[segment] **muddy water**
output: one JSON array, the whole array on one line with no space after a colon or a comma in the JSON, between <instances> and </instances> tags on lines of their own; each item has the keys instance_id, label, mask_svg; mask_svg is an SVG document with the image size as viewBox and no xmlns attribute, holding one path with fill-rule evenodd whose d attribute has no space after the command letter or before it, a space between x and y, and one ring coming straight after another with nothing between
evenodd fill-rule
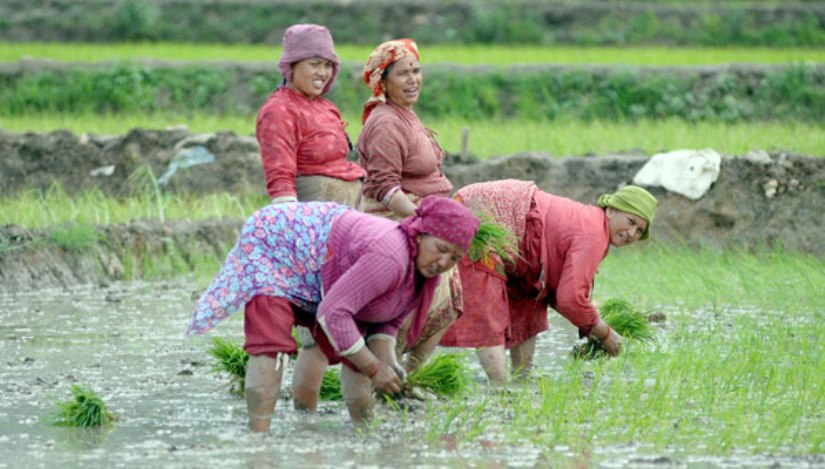
<instances>
[{"instance_id":1,"label":"muddy water","mask_svg":"<svg viewBox=\"0 0 825 469\"><path fill-rule=\"evenodd\" d=\"M430 444L422 437L427 431L414 421L425 412L422 404L408 415L407 431L399 431L399 414L379 408L379 422L372 434L354 432L341 403L323 403L318 415L308 417L293 411L287 395L279 404L270 436L250 435L245 430L245 403L226 392L226 379L211 372L206 338L186 339L182 334L194 303L192 284L179 283L128 284L0 295L0 467L214 467L303 467L410 466L545 466L565 461L569 464L595 464L589 456L556 447L551 456L531 445L486 447L482 444L458 451L448 442ZM93 388L119 417L117 424L107 432L50 427L46 421L54 407L51 401L67 399L73 383ZM560 372L577 337L573 328L557 315L552 315L551 331L539 337L536 361L545 373ZM613 464L673 463L679 459L639 457L635 447L605 448ZM225 322L212 334L239 339L243 336L240 316ZM481 373L474 360L469 360L479 378ZM700 465L715 465L713 460L696 461ZM737 463L747 464L747 459L737 459Z\"/></svg>"}]
</instances>

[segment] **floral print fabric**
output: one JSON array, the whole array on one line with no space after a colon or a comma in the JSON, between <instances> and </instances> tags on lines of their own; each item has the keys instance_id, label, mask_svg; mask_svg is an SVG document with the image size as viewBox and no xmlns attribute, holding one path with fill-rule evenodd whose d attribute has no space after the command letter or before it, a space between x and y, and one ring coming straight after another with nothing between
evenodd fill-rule
<instances>
[{"instance_id":1,"label":"floral print fabric","mask_svg":"<svg viewBox=\"0 0 825 469\"><path fill-rule=\"evenodd\" d=\"M334 203L311 202L270 205L259 210L245 223L238 242L230 252L220 271L197 303L194 316L186 331L187 335L203 334L242 307L256 295L266 295L284 298L306 311L315 313L322 296L321 267L323 261L327 256L327 241L333 220L350 209Z\"/></svg>"}]
</instances>

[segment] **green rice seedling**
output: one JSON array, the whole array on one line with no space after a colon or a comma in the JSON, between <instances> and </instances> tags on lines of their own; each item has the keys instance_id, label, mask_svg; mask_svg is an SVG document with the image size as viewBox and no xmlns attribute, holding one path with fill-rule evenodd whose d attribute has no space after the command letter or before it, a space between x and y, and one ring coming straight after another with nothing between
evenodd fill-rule
<instances>
[{"instance_id":1,"label":"green rice seedling","mask_svg":"<svg viewBox=\"0 0 825 469\"><path fill-rule=\"evenodd\" d=\"M465 392L472 384L471 373L464 360L464 355L459 353L443 353L433 358L426 364L408 376L407 384L414 387L418 387L427 389L438 395L449 397L455 397Z\"/></svg>"},{"instance_id":2,"label":"green rice seedling","mask_svg":"<svg viewBox=\"0 0 825 469\"><path fill-rule=\"evenodd\" d=\"M93 226L86 224L70 223L54 228L49 235L49 240L67 251L78 253L89 249L94 246L98 239L98 234Z\"/></svg>"},{"instance_id":3,"label":"green rice seedling","mask_svg":"<svg viewBox=\"0 0 825 469\"><path fill-rule=\"evenodd\" d=\"M229 387L230 393L239 397L244 396L245 392L244 386L245 376L249 355L239 344L231 340L218 338L212 338L212 344L208 352L216 361L212 369L213 372L227 373L230 379Z\"/></svg>"},{"instance_id":4,"label":"green rice seedling","mask_svg":"<svg viewBox=\"0 0 825 469\"><path fill-rule=\"evenodd\" d=\"M481 260L484 261L489 261L491 256L495 255L504 261L511 261L518 249L515 235L504 225L496 222L491 214L485 212L478 215L481 221L478 232L473 239L469 251L470 259L474 262Z\"/></svg>"},{"instance_id":5,"label":"green rice seedling","mask_svg":"<svg viewBox=\"0 0 825 469\"><path fill-rule=\"evenodd\" d=\"M599 309L602 318L613 330L624 338L646 344L652 342L655 337L647 317L647 313L637 309L629 302L623 299L612 298L604 302ZM588 338L587 342L573 349L573 357L589 359L606 356L607 351L599 341Z\"/></svg>"},{"instance_id":6,"label":"green rice seedling","mask_svg":"<svg viewBox=\"0 0 825 469\"><path fill-rule=\"evenodd\" d=\"M320 400L325 401L339 401L343 400L341 389L340 374L338 369L333 368L325 371L322 379L320 393Z\"/></svg>"},{"instance_id":7,"label":"green rice seedling","mask_svg":"<svg viewBox=\"0 0 825 469\"><path fill-rule=\"evenodd\" d=\"M72 385L71 391L74 399L61 402L56 402L57 409L54 415L53 425L60 426L87 428L110 426L117 417L108 409L100 397L90 389L86 389L76 385Z\"/></svg>"}]
</instances>

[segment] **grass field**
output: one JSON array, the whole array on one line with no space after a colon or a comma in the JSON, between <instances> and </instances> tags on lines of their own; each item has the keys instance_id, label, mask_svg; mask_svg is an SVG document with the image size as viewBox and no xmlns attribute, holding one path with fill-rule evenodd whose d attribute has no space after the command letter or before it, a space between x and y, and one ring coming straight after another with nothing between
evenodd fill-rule
<instances>
[{"instance_id":1,"label":"grass field","mask_svg":"<svg viewBox=\"0 0 825 469\"><path fill-rule=\"evenodd\" d=\"M547 47L531 46L517 47L495 46L452 46L419 44L423 64L445 63L506 65L511 64L592 64L646 66L681 66L738 63L753 63L770 64L808 62L825 63L825 49L791 48L698 48L632 47ZM14 62L28 57L64 61L84 61L93 62L117 60L141 60L145 59L195 61L277 61L281 51L280 46L257 45L191 44L157 43L116 44L8 43L0 43L0 62ZM365 62L372 51L372 47L356 46L343 44L335 48L343 61Z\"/></svg>"},{"instance_id":2,"label":"grass field","mask_svg":"<svg viewBox=\"0 0 825 469\"><path fill-rule=\"evenodd\" d=\"M439 142L447 151L456 153L460 151L462 127L466 126L470 128L469 150L479 158L514 154L523 151L538 151L557 156L561 156L638 151L648 154L669 150L689 148L712 148L721 153L739 155L755 149L788 151L813 156L825 156L825 127L809 123L736 123L732 124L704 122L690 123L675 119L658 121L648 120L632 123L621 123L604 121L584 122L580 121L546 122L527 120L488 121L470 122L454 118L426 121L426 125L437 133ZM66 129L76 133L123 134L134 128L162 128L182 124L187 126L191 132L200 133L229 130L241 135L254 134L255 116L222 116L206 114L197 114L187 117L164 114L103 116L94 114L79 117L55 114L14 117L0 117L0 129L15 132L45 132L58 129ZM361 130L360 119L355 116L347 116L348 131L355 141Z\"/></svg>"}]
</instances>

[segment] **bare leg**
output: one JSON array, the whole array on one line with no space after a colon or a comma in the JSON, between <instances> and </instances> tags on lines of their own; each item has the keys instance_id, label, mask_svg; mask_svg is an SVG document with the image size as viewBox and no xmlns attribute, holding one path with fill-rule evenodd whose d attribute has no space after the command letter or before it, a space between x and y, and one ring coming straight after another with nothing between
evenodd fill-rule
<instances>
[{"instance_id":1,"label":"bare leg","mask_svg":"<svg viewBox=\"0 0 825 469\"><path fill-rule=\"evenodd\" d=\"M509 377L506 367L505 358L505 352L504 345L477 349L477 354L480 362L486 373L491 386L496 387L503 387L506 383Z\"/></svg>"},{"instance_id":2,"label":"bare leg","mask_svg":"<svg viewBox=\"0 0 825 469\"><path fill-rule=\"evenodd\" d=\"M342 394L351 418L353 422L356 426L363 426L371 421L373 417L373 409L374 403L372 382L369 377L359 372L354 371L346 366L342 366L341 379L341 386Z\"/></svg>"},{"instance_id":3,"label":"bare leg","mask_svg":"<svg viewBox=\"0 0 825 469\"><path fill-rule=\"evenodd\" d=\"M418 344L407 353L405 362L404 363L404 368L407 373L410 374L422 366L429 358L443 336L452 324L454 322L451 322L435 333L428 339Z\"/></svg>"},{"instance_id":4,"label":"bare leg","mask_svg":"<svg viewBox=\"0 0 825 469\"><path fill-rule=\"evenodd\" d=\"M317 345L312 347L300 350L297 357L293 373L292 382L294 409L316 412L320 392L323 375L327 367L327 358Z\"/></svg>"},{"instance_id":5,"label":"bare leg","mask_svg":"<svg viewBox=\"0 0 825 469\"><path fill-rule=\"evenodd\" d=\"M516 379L522 380L528 377L531 371L533 363L533 358L535 350L536 337L535 336L511 348L510 352L512 369Z\"/></svg>"},{"instance_id":6,"label":"bare leg","mask_svg":"<svg viewBox=\"0 0 825 469\"><path fill-rule=\"evenodd\" d=\"M281 357L287 356L279 353L275 359L265 355L255 355L249 357L245 378L245 390L250 430L254 432L269 432L271 420L279 393L283 372L285 365Z\"/></svg>"}]
</instances>

